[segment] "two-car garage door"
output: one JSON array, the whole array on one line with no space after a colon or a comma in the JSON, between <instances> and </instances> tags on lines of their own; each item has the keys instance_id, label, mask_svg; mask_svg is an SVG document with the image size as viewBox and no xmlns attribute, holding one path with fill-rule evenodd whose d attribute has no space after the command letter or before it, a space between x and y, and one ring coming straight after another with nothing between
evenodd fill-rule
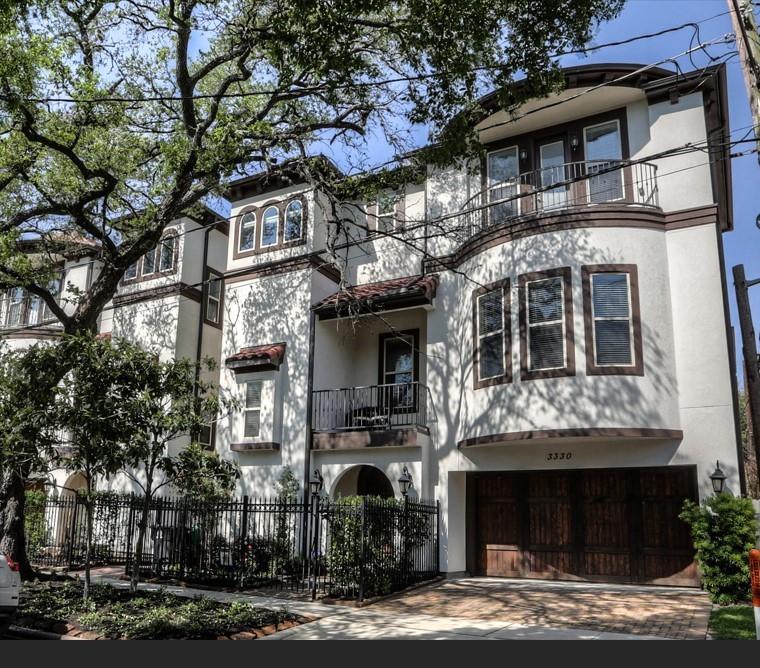
<instances>
[{"instance_id":1,"label":"two-car garage door","mask_svg":"<svg viewBox=\"0 0 760 668\"><path fill-rule=\"evenodd\" d=\"M698 585L698 579L688 527L678 518L684 499L697 500L695 467L663 467L657 468L476 473L468 481L468 518L471 571L491 576L546 578L689 585Z\"/></svg>"}]
</instances>

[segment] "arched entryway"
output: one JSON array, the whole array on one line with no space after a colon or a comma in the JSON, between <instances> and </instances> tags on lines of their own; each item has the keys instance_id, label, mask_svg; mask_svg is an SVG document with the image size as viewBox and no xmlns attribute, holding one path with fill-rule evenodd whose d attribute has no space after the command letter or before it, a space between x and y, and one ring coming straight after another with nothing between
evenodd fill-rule
<instances>
[{"instance_id":1,"label":"arched entryway","mask_svg":"<svg viewBox=\"0 0 760 668\"><path fill-rule=\"evenodd\" d=\"M395 496L392 484L388 477L377 467L369 465L361 465L352 467L344 472L337 481L333 489L333 498L352 496L376 496L384 498L391 498Z\"/></svg>"},{"instance_id":2,"label":"arched entryway","mask_svg":"<svg viewBox=\"0 0 760 668\"><path fill-rule=\"evenodd\" d=\"M85 492L87 485L87 478L82 472L76 472L69 476L65 482L61 491L61 496L65 497L68 496L72 496L80 492Z\"/></svg>"}]
</instances>

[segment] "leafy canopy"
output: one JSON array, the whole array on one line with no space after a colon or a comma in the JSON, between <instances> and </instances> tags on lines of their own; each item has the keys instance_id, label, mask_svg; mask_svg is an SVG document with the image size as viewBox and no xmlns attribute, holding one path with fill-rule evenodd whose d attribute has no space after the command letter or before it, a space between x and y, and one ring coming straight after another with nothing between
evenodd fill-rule
<instances>
[{"instance_id":1,"label":"leafy canopy","mask_svg":"<svg viewBox=\"0 0 760 668\"><path fill-rule=\"evenodd\" d=\"M332 173L305 158L329 147L354 169L366 167L370 144L381 139L400 155L410 148L411 131L427 126L432 146L414 159L442 164L477 150L472 128L482 111L474 100L486 89L501 88L505 107L556 88L560 80L552 54L587 44L595 23L615 17L624 0L404 0L396 3L371 0L30 0L0 5L0 286L22 286L42 298L69 333L92 329L127 267L156 245L164 228L182 212L194 213L211 193L223 193L226 182L240 169L281 173L286 166L330 190ZM64 253L90 243L98 244L102 269L68 309L59 307L48 285ZM18 241L32 234L39 238L34 262L19 251ZM507 86L520 73L531 83L516 93Z\"/></svg>"}]
</instances>

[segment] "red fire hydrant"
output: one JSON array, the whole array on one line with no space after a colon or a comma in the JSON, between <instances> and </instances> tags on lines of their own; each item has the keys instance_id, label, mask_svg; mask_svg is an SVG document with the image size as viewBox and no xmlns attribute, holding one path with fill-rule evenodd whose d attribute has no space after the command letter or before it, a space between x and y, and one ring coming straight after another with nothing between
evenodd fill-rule
<instances>
[{"instance_id":1,"label":"red fire hydrant","mask_svg":"<svg viewBox=\"0 0 760 668\"><path fill-rule=\"evenodd\" d=\"M749 562L751 585L752 599L756 631L756 638L760 641L760 549L754 549L749 552Z\"/></svg>"}]
</instances>

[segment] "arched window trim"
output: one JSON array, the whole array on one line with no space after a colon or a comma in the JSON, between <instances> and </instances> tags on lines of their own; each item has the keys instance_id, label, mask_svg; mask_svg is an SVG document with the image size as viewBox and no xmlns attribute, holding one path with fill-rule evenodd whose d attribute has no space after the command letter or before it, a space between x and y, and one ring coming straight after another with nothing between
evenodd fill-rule
<instances>
[{"instance_id":1,"label":"arched window trim","mask_svg":"<svg viewBox=\"0 0 760 668\"><path fill-rule=\"evenodd\" d=\"M279 245L280 237L280 225L281 221L280 210L276 205L270 205L264 209L261 217L260 234L260 243L259 247L262 249L268 249L276 247ZM264 242L264 235L265 227L267 223L267 219L271 211L274 211L275 215L274 242L266 244Z\"/></svg>"},{"instance_id":2,"label":"arched window trim","mask_svg":"<svg viewBox=\"0 0 760 668\"><path fill-rule=\"evenodd\" d=\"M258 218L254 209L246 209L239 216L238 230L237 249L237 253L250 253L255 251L257 246L257 228ZM242 248L244 226L249 224L251 222L253 231L251 241L251 248ZM247 221L244 219L248 216L252 216L252 220Z\"/></svg>"},{"instance_id":3,"label":"arched window trim","mask_svg":"<svg viewBox=\"0 0 760 668\"><path fill-rule=\"evenodd\" d=\"M301 241L303 237L304 207L303 202L299 199L293 199L285 206L283 221L283 244L292 244ZM292 238L288 238L288 219L290 210L294 207L298 207L298 213L299 217L298 226L298 236Z\"/></svg>"}]
</instances>

